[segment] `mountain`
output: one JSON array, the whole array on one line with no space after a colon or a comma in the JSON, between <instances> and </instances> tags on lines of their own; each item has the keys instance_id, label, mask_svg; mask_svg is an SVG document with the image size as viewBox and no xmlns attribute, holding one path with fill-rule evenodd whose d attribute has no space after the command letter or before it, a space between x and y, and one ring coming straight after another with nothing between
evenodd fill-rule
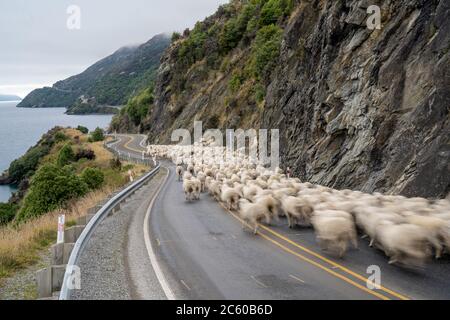
<instances>
[{"instance_id":1,"label":"mountain","mask_svg":"<svg viewBox=\"0 0 450 320\"><path fill-rule=\"evenodd\" d=\"M26 108L61 107L69 108L67 113L72 114L99 113L112 113L118 109L109 107L125 105L128 99L143 88L148 86L150 82L154 80L160 61L161 56L171 41L168 36L162 34L154 37L143 45L132 47L125 47L118 50L113 54L99 61L80 74L58 82L51 87L37 89L30 93L18 106ZM88 105L83 103L89 101Z\"/></svg>"},{"instance_id":2,"label":"mountain","mask_svg":"<svg viewBox=\"0 0 450 320\"><path fill-rule=\"evenodd\" d=\"M13 95L6 95L0 94L0 101L18 101L22 100L19 96Z\"/></svg>"},{"instance_id":3,"label":"mountain","mask_svg":"<svg viewBox=\"0 0 450 320\"><path fill-rule=\"evenodd\" d=\"M290 166L296 175L303 180L342 189L348 188L370 192L376 191L410 196L443 197L450 191L449 165L450 161L450 26L447 22L450 2L437 0L421 1L412 0L380 1L349 0L345 1L325 0L300 1L296 0L236 0L219 8L215 14L196 24L195 28L173 36L173 41L163 57L153 92L145 94L148 99L138 99L113 119L110 130L144 132L149 134L150 142L170 143L170 133L177 128L192 128L194 119L203 121L203 128L276 128L280 129L281 161L283 167ZM381 11L381 29L370 30L367 26L369 4L379 4Z\"/></svg>"}]
</instances>

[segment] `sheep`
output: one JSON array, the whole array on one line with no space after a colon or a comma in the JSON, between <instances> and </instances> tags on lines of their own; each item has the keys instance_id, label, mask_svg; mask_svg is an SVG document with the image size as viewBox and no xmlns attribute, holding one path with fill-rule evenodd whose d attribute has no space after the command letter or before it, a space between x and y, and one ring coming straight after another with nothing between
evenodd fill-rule
<instances>
[{"instance_id":1,"label":"sheep","mask_svg":"<svg viewBox=\"0 0 450 320\"><path fill-rule=\"evenodd\" d=\"M312 206L306 201L292 196L286 196L281 199L282 208L286 215L288 220L288 224L289 228L293 228L295 224L299 224L300 223L305 226L311 226L311 218L313 214L314 210Z\"/></svg>"},{"instance_id":2,"label":"sheep","mask_svg":"<svg viewBox=\"0 0 450 320\"><path fill-rule=\"evenodd\" d=\"M441 258L442 253L444 245L448 246L450 243L450 231L448 223L443 220L436 217L423 216L415 215L410 216L405 219L408 223L416 225L423 228L427 231L428 240L435 249L435 258L437 259Z\"/></svg>"},{"instance_id":3,"label":"sheep","mask_svg":"<svg viewBox=\"0 0 450 320\"><path fill-rule=\"evenodd\" d=\"M407 265L412 265L421 266L428 257L428 240L426 232L424 228L411 224L395 224L391 221L386 221L386 220L379 223L376 229L377 240L381 245L386 255L390 257L389 264L399 263Z\"/></svg>"},{"instance_id":4,"label":"sheep","mask_svg":"<svg viewBox=\"0 0 450 320\"><path fill-rule=\"evenodd\" d=\"M201 184L201 192L204 192L205 190L205 188L206 176L207 178L206 174L201 171L200 170L197 174L197 178L198 178Z\"/></svg>"},{"instance_id":5,"label":"sheep","mask_svg":"<svg viewBox=\"0 0 450 320\"><path fill-rule=\"evenodd\" d=\"M239 199L239 208L240 208L239 212L240 216L244 221L252 229L254 234L257 234L258 230L258 222L264 219L268 223L270 223L270 213L266 206L258 203L252 203L246 199ZM245 223L242 227L245 228Z\"/></svg>"},{"instance_id":6,"label":"sheep","mask_svg":"<svg viewBox=\"0 0 450 320\"><path fill-rule=\"evenodd\" d=\"M209 184L208 189L210 195L217 199L219 199L221 194L221 184L219 181L211 180Z\"/></svg>"},{"instance_id":7,"label":"sheep","mask_svg":"<svg viewBox=\"0 0 450 320\"><path fill-rule=\"evenodd\" d=\"M355 216L356 220L356 224L364 231L365 235L370 238L370 242L369 246L371 247L374 245L376 236L376 230L379 223L384 220L390 221L394 223L400 223L404 222L404 218L396 214L389 213L380 208L367 207L359 207L355 209L356 213Z\"/></svg>"},{"instance_id":8,"label":"sheep","mask_svg":"<svg viewBox=\"0 0 450 320\"><path fill-rule=\"evenodd\" d=\"M181 165L177 165L176 170L176 174L178 181L181 181L183 176L183 167Z\"/></svg>"},{"instance_id":9,"label":"sheep","mask_svg":"<svg viewBox=\"0 0 450 320\"><path fill-rule=\"evenodd\" d=\"M312 217L311 222L317 235L317 239L322 249L338 255L341 259L347 251L348 243L351 242L355 248L357 248L356 231L353 221L345 217L345 212L335 211L324 211L319 214L316 214Z\"/></svg>"},{"instance_id":10,"label":"sheep","mask_svg":"<svg viewBox=\"0 0 450 320\"><path fill-rule=\"evenodd\" d=\"M192 180L191 180L193 184L194 190L193 194L194 198L194 200L200 200L201 188L201 181L197 178L192 178Z\"/></svg>"},{"instance_id":11,"label":"sheep","mask_svg":"<svg viewBox=\"0 0 450 320\"><path fill-rule=\"evenodd\" d=\"M188 180L192 178L193 177L191 173L187 171L185 172L184 172L183 176L183 180Z\"/></svg>"},{"instance_id":12,"label":"sheep","mask_svg":"<svg viewBox=\"0 0 450 320\"><path fill-rule=\"evenodd\" d=\"M240 194L239 193L236 189L229 187L228 186L224 184L222 187L221 198L222 202L226 203L229 210L238 209L238 202L240 198Z\"/></svg>"},{"instance_id":13,"label":"sheep","mask_svg":"<svg viewBox=\"0 0 450 320\"><path fill-rule=\"evenodd\" d=\"M269 194L265 194L267 195L257 195L254 199L255 203L264 205L270 213L271 217L277 220L279 219L279 218L281 203L271 195Z\"/></svg>"},{"instance_id":14,"label":"sheep","mask_svg":"<svg viewBox=\"0 0 450 320\"><path fill-rule=\"evenodd\" d=\"M262 189L257 186L254 185L250 186L247 185L243 187L243 196L248 200L253 202L254 199L258 193L258 192L262 190Z\"/></svg>"},{"instance_id":15,"label":"sheep","mask_svg":"<svg viewBox=\"0 0 450 320\"><path fill-rule=\"evenodd\" d=\"M194 165L190 164L187 166L187 172L188 172L192 175L196 174L195 173L195 169Z\"/></svg>"},{"instance_id":16,"label":"sheep","mask_svg":"<svg viewBox=\"0 0 450 320\"><path fill-rule=\"evenodd\" d=\"M194 180L189 179L185 179L183 183L183 188L185 195L185 200L187 201L191 201L195 199L196 199L196 184Z\"/></svg>"}]
</instances>

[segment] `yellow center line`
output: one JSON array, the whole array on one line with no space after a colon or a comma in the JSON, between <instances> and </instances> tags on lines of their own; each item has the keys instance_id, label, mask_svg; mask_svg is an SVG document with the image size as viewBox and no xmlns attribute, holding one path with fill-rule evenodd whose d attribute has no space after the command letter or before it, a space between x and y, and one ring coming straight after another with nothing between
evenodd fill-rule
<instances>
[{"instance_id":1,"label":"yellow center line","mask_svg":"<svg viewBox=\"0 0 450 320\"><path fill-rule=\"evenodd\" d=\"M133 136L129 136L125 135L121 137L126 137L131 139L125 144L124 143L124 148L134 151L141 153L142 153L143 149L142 150L136 149L132 147L129 146L130 143L134 141L134 137Z\"/></svg>"},{"instance_id":2,"label":"yellow center line","mask_svg":"<svg viewBox=\"0 0 450 320\"><path fill-rule=\"evenodd\" d=\"M339 269L365 282L373 284L374 283L359 274L333 261L311 250L306 248L295 242L282 235L263 225L260 225L260 227L278 237L292 245L318 258L330 264L334 267ZM382 286L377 286L381 290L394 296L402 300L410 300L410 299L400 294Z\"/></svg>"},{"instance_id":3,"label":"yellow center line","mask_svg":"<svg viewBox=\"0 0 450 320\"><path fill-rule=\"evenodd\" d=\"M295 256L300 259L305 261L323 270L348 283L362 290L383 300L390 300L389 298L375 291L369 289L346 277L315 261L310 259L305 256L290 249L273 239L262 233L258 231L257 234L266 240L274 244L279 247L283 250ZM352 275L366 283L371 281L358 274L316 253L306 248L305 248L264 226L259 224L259 228L260 227L268 231L289 243L316 257L321 259L342 270ZM223 208L235 218L243 224L251 229L251 226L250 226L238 216L221 204L220 204ZM379 288L388 293L403 300L409 300L409 299L401 295L383 287Z\"/></svg>"}]
</instances>

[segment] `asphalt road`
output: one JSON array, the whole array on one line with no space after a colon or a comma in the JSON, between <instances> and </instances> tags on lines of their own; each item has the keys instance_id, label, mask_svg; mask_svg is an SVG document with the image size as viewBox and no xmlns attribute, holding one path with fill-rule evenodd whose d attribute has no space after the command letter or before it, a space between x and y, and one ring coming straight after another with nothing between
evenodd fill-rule
<instances>
[{"instance_id":1,"label":"asphalt road","mask_svg":"<svg viewBox=\"0 0 450 320\"><path fill-rule=\"evenodd\" d=\"M343 259L338 259L328 255L320 249L316 242L313 230L300 228L289 230L284 219L271 226L262 226L258 236L242 229L242 224L236 215L227 211L207 194L202 194L200 202L185 202L181 182L176 181L173 164L163 161L162 166L168 169L168 176L153 205L148 222L148 236L154 249L158 265L165 277L171 290L177 299L356 299L450 299L450 260L448 256L442 260L430 262L424 269L407 269L387 263L387 259L382 252L368 247L367 240L360 240L359 249L351 249ZM117 145L120 151L134 153L137 157L142 149L143 136L121 136ZM370 275L367 271L371 267L379 268L382 288L370 290L365 283Z\"/></svg>"}]
</instances>

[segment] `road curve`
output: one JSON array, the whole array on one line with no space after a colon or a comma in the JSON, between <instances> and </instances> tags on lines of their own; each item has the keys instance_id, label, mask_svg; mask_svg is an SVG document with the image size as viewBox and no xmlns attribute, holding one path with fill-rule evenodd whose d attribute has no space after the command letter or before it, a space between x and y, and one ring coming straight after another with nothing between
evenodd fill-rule
<instances>
[{"instance_id":1,"label":"road curve","mask_svg":"<svg viewBox=\"0 0 450 320\"><path fill-rule=\"evenodd\" d=\"M200 201L189 203L184 200L181 183L175 180L173 164L162 161L163 166L168 170L168 176L150 210L146 228L158 265L175 297L179 299L380 299L450 299L450 262L448 258L430 263L424 270L410 270L387 264L387 259L382 252L369 248L365 240L360 240L359 249L350 250L344 259L336 259L323 253L317 244L312 230L300 228L292 230L288 229L284 220L271 226L263 227L257 236L242 230L242 225L237 216L226 210L206 194L202 194ZM138 156L143 149L143 136L121 135L117 147L124 152L129 152ZM372 290L367 287L368 268L376 266L381 272L381 288Z\"/></svg>"}]
</instances>

